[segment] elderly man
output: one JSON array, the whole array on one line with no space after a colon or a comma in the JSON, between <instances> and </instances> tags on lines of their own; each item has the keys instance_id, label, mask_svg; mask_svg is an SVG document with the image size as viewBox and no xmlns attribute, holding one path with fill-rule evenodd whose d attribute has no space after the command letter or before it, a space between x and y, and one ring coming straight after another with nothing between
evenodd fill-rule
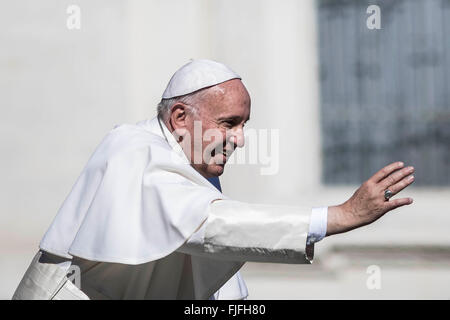
<instances>
[{"instance_id":1,"label":"elderly man","mask_svg":"<svg viewBox=\"0 0 450 320\"><path fill-rule=\"evenodd\" d=\"M194 60L183 66L173 75L159 103L157 117L134 125L121 125L111 130L94 152L41 242L40 248L14 294L13 299L245 299L248 295L246 286L238 271L246 261L289 263L312 263L314 243L327 236L348 231L373 222L392 209L412 203L410 198L392 200L388 199L413 182L413 167L406 167L400 162L391 164L380 170L360 187L349 200L340 205L321 208L310 208L262 205L239 202L229 199L221 193L217 177L224 173L224 166L233 150L244 145L244 126L250 117L250 97L239 76L225 65L210 60Z\"/></svg>"}]
</instances>

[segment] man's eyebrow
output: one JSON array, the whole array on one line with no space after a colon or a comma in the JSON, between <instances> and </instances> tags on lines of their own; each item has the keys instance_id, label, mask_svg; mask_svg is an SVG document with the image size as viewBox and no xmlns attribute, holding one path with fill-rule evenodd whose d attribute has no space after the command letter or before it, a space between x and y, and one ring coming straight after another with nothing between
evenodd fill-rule
<instances>
[{"instance_id":1,"label":"man's eyebrow","mask_svg":"<svg viewBox=\"0 0 450 320\"><path fill-rule=\"evenodd\" d=\"M227 116L219 118L219 121L235 121L240 122L242 119L242 117L238 116ZM250 117L249 117L243 122L246 122L250 120Z\"/></svg>"}]
</instances>

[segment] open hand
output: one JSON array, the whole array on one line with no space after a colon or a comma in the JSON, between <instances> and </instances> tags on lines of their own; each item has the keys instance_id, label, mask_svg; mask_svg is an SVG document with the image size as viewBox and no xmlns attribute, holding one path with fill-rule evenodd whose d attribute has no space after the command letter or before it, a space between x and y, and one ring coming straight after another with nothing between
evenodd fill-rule
<instances>
[{"instance_id":1,"label":"open hand","mask_svg":"<svg viewBox=\"0 0 450 320\"><path fill-rule=\"evenodd\" d=\"M348 231L371 223L378 219L389 211L402 206L412 204L413 198L403 198L390 200L386 200L384 196L385 190L389 189L394 195L410 185L414 180L414 176L408 176L414 172L414 167L408 167L404 168L403 162L396 162L388 165L376 173L369 179L360 186L349 200L339 206L329 207L328 211L327 232L327 236Z\"/></svg>"}]
</instances>

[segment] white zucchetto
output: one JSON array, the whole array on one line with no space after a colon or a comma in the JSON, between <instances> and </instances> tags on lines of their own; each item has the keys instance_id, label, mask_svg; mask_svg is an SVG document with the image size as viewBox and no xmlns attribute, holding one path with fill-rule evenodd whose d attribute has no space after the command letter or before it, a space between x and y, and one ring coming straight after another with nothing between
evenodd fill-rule
<instances>
[{"instance_id":1,"label":"white zucchetto","mask_svg":"<svg viewBox=\"0 0 450 320\"><path fill-rule=\"evenodd\" d=\"M163 99L173 98L195 92L201 89L213 86L232 79L241 79L241 77L227 66L221 63L215 61L203 59L199 59L197 60L193 60L179 68L171 78L162 96Z\"/></svg>"}]
</instances>

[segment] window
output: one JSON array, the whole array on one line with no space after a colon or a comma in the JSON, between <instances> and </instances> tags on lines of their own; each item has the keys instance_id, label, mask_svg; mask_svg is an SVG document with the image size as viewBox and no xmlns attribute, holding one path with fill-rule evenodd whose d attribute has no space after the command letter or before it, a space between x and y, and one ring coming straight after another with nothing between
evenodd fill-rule
<instances>
[{"instance_id":1,"label":"window","mask_svg":"<svg viewBox=\"0 0 450 320\"><path fill-rule=\"evenodd\" d=\"M321 98L321 119L323 162L323 183L328 184L361 183L386 164L400 160L416 168L416 185L450 185L450 1L438 0L406 0L376 1L381 10L381 29L367 29L366 20L371 14L366 13L367 7L374 1L331 1L321 0L318 4Z\"/></svg>"}]
</instances>

